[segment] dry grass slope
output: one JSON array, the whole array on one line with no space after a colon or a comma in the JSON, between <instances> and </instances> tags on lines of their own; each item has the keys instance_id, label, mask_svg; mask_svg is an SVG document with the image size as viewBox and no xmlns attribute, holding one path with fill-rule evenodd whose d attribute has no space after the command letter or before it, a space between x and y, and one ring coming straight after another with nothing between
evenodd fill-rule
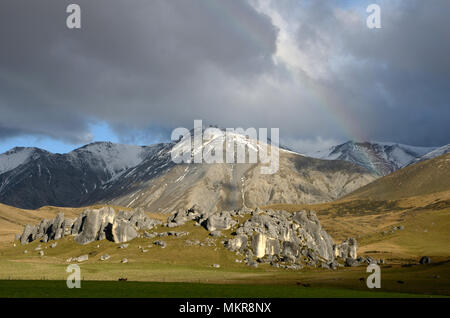
<instances>
[{"instance_id":1,"label":"dry grass slope","mask_svg":"<svg viewBox=\"0 0 450 318\"><path fill-rule=\"evenodd\" d=\"M344 197L347 199L361 199L384 200L396 200L404 198L441 192L450 190L450 153L442 156L406 167L366 185Z\"/></svg>"}]
</instances>

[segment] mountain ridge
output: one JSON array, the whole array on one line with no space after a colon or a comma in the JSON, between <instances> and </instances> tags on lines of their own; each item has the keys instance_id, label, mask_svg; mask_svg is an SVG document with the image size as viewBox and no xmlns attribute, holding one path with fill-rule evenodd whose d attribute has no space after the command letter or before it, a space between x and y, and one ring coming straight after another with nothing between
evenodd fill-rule
<instances>
[{"instance_id":1,"label":"mountain ridge","mask_svg":"<svg viewBox=\"0 0 450 318\"><path fill-rule=\"evenodd\" d=\"M343 160L351 162L366 168L380 176L384 176L406 166L417 159L436 149L436 147L423 147L413 146L390 142L371 142L367 141L363 142L347 141L347 142L322 150L307 154L310 156L321 159L330 160Z\"/></svg>"},{"instance_id":2,"label":"mountain ridge","mask_svg":"<svg viewBox=\"0 0 450 318\"><path fill-rule=\"evenodd\" d=\"M172 161L171 152L176 143L168 143L142 147L109 143L97 143L84 146L66 154L45 153L10 170L0 174L0 202L17 207L34 209L46 205L75 207L100 203L116 204L135 208L141 206L153 211L169 212L198 203L209 209L231 209L242 206L256 206L260 204L301 201L310 203L333 200L375 179L371 173L350 163L337 162L331 170L329 163L317 159L304 157L288 150L280 149L280 172L273 175L262 175L259 171L263 164L176 164ZM255 140L245 139L236 135L234 140L248 147L260 147ZM213 141L205 140L201 147L205 147Z\"/></svg>"}]
</instances>

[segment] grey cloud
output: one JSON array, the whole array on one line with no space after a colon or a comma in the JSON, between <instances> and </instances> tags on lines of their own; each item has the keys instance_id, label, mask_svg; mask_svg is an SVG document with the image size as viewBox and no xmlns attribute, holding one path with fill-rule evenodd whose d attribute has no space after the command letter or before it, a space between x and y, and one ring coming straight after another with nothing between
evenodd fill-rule
<instances>
[{"instance_id":1,"label":"grey cloud","mask_svg":"<svg viewBox=\"0 0 450 318\"><path fill-rule=\"evenodd\" d=\"M447 17L450 12L450 3L444 0L431 3L424 1L380 1L382 17L382 29L370 30L364 26L366 16L360 12L349 15L341 10L334 10L329 1L319 0L305 5L302 11L301 24L297 33L298 48L311 55L322 54L321 58L328 69L327 78L313 82L325 93L333 96L333 105L338 111L353 117L368 138L378 140L391 140L413 144L432 145L440 145L450 142L450 133L447 123L450 116L450 61L448 57L450 52L450 22ZM360 8L365 8L363 3Z\"/></svg>"},{"instance_id":2,"label":"grey cloud","mask_svg":"<svg viewBox=\"0 0 450 318\"><path fill-rule=\"evenodd\" d=\"M202 118L204 111L215 107L214 101L220 98L225 103L232 104L231 96L223 96L224 85L248 82L274 67L271 58L274 51L277 31L266 16L260 14L245 1L164 1L160 0L148 1L77 1L82 10L82 30L68 30L65 25L67 1L15 1L2 1L0 13L0 39L3 47L8 49L0 51L0 110L3 114L0 121L5 130L9 127L33 134L39 132L75 142L88 133L88 120L96 119L108 122L114 127L128 126L132 129L143 128L153 124L164 126L187 124L194 117Z\"/></svg>"},{"instance_id":3,"label":"grey cloud","mask_svg":"<svg viewBox=\"0 0 450 318\"><path fill-rule=\"evenodd\" d=\"M438 145L450 142L450 132L447 122L450 117L450 75L449 2L444 0L432 1L382 1L382 30L368 30L364 25L364 4L357 5L361 12L353 13L346 7L338 9L335 1L272 1L272 7L292 25L299 24L295 34L296 45L305 57L304 66L295 69L282 63L275 64L272 57L276 54L278 30L269 18L246 1L236 0L128 0L77 0L82 9L82 30L68 30L65 26L65 8L71 1L43 0L37 1L3 0L0 8L0 139L18 135L41 135L77 143L88 142L91 136L89 124L97 120L108 123L124 141L144 140L145 135L158 136L177 126L192 127L194 118L226 127L280 127L282 136L291 140L341 140L351 137L345 129L352 128L361 131L360 138L394 141L422 145Z\"/></svg>"}]
</instances>

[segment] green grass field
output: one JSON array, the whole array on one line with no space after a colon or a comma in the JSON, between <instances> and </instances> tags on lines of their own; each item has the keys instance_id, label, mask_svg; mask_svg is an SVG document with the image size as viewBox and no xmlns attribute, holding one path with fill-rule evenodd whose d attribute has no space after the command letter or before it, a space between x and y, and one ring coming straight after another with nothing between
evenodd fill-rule
<instances>
[{"instance_id":1,"label":"green grass field","mask_svg":"<svg viewBox=\"0 0 450 318\"><path fill-rule=\"evenodd\" d=\"M175 230L189 232L187 236L180 237L172 236L150 239L143 237L130 240L128 248L120 249L118 244L106 240L83 245L78 245L70 235L60 240L55 248L51 248L52 242L45 243L35 242L24 245L12 242L12 238L6 241L0 241L0 297L320 297L431 297L450 296L450 252L448 243L450 239L450 208L446 205L439 209L435 205L448 197L440 195L404 200L395 204L387 202L351 202L322 204L314 208L327 231L339 241L350 235L358 238L360 255L386 259L387 264L381 267L382 290L369 290L364 282L367 275L365 266L353 268L340 268L335 271L317 268L305 268L301 270L287 270L262 264L257 268L248 267L242 262L244 255L230 252L224 246L222 240L231 236L231 230L223 231L225 237L219 238L210 237L208 231L189 222ZM89 261L79 263L83 282L81 290L69 290L66 285L68 258L84 255L89 254ZM404 230L383 236L382 231L399 224L404 225ZM421 255L431 256L434 262L429 265L417 265ZM158 247L152 243L160 238L167 243L167 248ZM282 209L297 211L304 207L282 205ZM192 246L186 243L186 239L199 241L204 244ZM106 261L100 261L100 255L108 254L112 257ZM167 232L168 228L158 227L155 232ZM38 245L45 252L45 256L39 256ZM8 214L12 219L19 212L13 211ZM127 278L128 282L118 282L118 278ZM127 264L120 263L123 258L129 259ZM220 264L220 268L214 268L212 264Z\"/></svg>"},{"instance_id":2,"label":"green grass field","mask_svg":"<svg viewBox=\"0 0 450 318\"><path fill-rule=\"evenodd\" d=\"M1 280L0 285L0 298L26 298L30 297L49 298L126 298L241 298L339 298L343 297L350 298L379 298L440 297L427 295L385 292L373 290L362 291L338 288L329 288L294 286L272 285L252 285L181 283L134 282L90 281L82 281L80 289L69 289L64 281L55 281Z\"/></svg>"}]
</instances>

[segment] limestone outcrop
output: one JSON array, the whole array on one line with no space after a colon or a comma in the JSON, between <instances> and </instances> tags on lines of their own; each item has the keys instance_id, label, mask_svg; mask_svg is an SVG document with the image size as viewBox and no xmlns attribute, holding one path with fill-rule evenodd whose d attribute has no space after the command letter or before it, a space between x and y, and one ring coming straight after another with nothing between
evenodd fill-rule
<instances>
[{"instance_id":1,"label":"limestone outcrop","mask_svg":"<svg viewBox=\"0 0 450 318\"><path fill-rule=\"evenodd\" d=\"M138 230L150 230L155 226L162 223L161 221L149 218L143 211L139 209L133 212L120 211L117 215L112 207L105 207L100 209L87 209L75 220L64 217L64 213L59 213L55 219L49 220L44 219L37 225L26 225L20 239L21 244L25 244L39 239L43 242L60 239L67 235L75 236L75 241L82 245L90 243L94 241L106 239L117 243L121 243L129 241L135 238L139 235Z\"/></svg>"},{"instance_id":2,"label":"limestone outcrop","mask_svg":"<svg viewBox=\"0 0 450 318\"><path fill-rule=\"evenodd\" d=\"M182 226L189 222L196 226L205 228L205 242L186 240L187 246L210 246L216 248L221 243L230 251L242 256L241 262L256 268L263 262L278 268L300 269L305 266L335 269L340 266L357 266L374 262L375 260L357 257L358 245L355 238L350 238L337 245L321 225L315 212L302 210L294 213L285 211L241 209L229 211L207 212L196 205L187 210L179 210L168 217L166 223L150 218L141 210L116 212L110 206L99 209L87 209L75 219L66 219L61 212L53 220L42 220L38 225L26 225L22 234L18 238L22 244L38 240L45 242L52 240L58 240L68 235L73 236L75 241L82 245L101 240L107 240L119 243L128 242L138 237L154 240L149 247L157 245L162 248L171 248L171 244L156 238L189 236L189 231L151 231L157 224L170 228ZM120 248L126 248L129 244L122 244Z\"/></svg>"}]
</instances>

